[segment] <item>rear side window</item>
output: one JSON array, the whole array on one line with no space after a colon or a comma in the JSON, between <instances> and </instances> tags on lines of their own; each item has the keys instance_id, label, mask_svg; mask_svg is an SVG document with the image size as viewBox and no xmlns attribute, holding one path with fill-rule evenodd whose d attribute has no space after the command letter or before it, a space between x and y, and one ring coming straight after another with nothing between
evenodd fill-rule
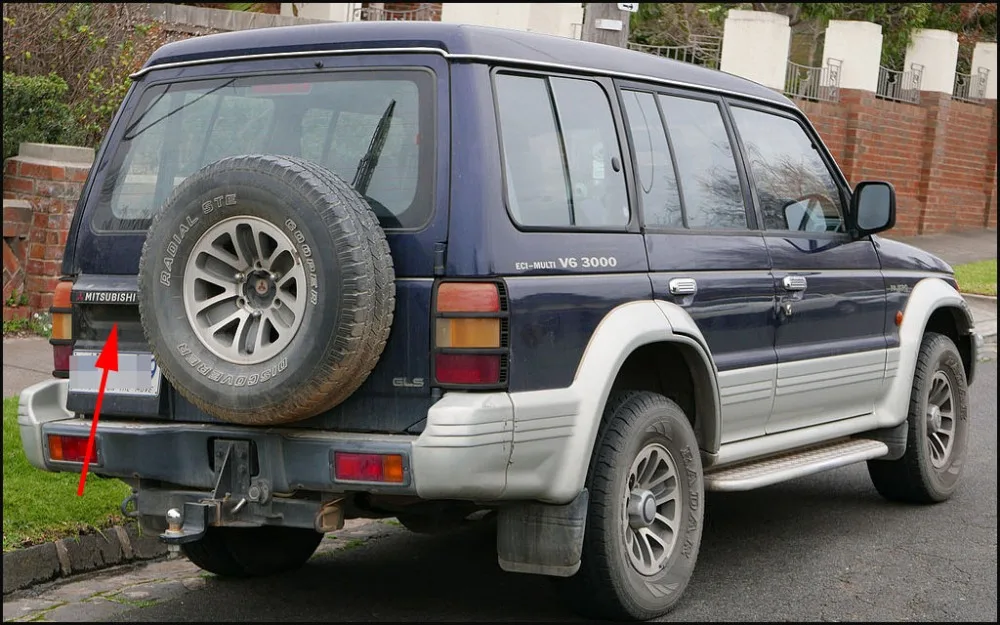
<instances>
[{"instance_id":1,"label":"rear side window","mask_svg":"<svg viewBox=\"0 0 1000 625\"><path fill-rule=\"evenodd\" d=\"M500 74L495 78L508 204L513 219L522 226L622 228L629 223L630 215L618 141L609 101L603 89L593 81L563 78Z\"/></svg>"},{"instance_id":2,"label":"rear side window","mask_svg":"<svg viewBox=\"0 0 1000 625\"><path fill-rule=\"evenodd\" d=\"M207 165L230 156L265 153L298 156L326 166L364 194L385 228L416 228L425 224L433 207L433 76L425 71L369 70L322 74L242 77L157 84L145 90L121 137L99 193L93 224L96 230L144 230L172 190L188 176ZM366 161L374 166L358 168Z\"/></svg>"},{"instance_id":3,"label":"rear side window","mask_svg":"<svg viewBox=\"0 0 1000 625\"><path fill-rule=\"evenodd\" d=\"M628 127L632 140L645 225L673 228L680 228L684 226L680 197L674 165L658 105L653 94L633 91L623 91L622 96L627 118Z\"/></svg>"},{"instance_id":4,"label":"rear side window","mask_svg":"<svg viewBox=\"0 0 1000 625\"><path fill-rule=\"evenodd\" d=\"M689 98L659 95L678 171L686 225L692 229L747 229L748 225L743 192L735 160L734 151L723 120L721 110L716 102Z\"/></svg>"}]
</instances>

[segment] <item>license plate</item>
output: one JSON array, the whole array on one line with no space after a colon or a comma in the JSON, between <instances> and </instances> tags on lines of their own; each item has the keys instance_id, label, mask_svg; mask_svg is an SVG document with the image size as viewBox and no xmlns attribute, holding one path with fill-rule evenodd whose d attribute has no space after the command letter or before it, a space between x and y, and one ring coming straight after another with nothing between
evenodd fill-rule
<instances>
[{"instance_id":1,"label":"license plate","mask_svg":"<svg viewBox=\"0 0 1000 625\"><path fill-rule=\"evenodd\" d=\"M105 393L117 395L154 396L159 395L161 380L161 372L151 353L133 353L125 352L118 355L118 371L109 371ZM95 367L99 353L75 351L71 359L70 368L69 391L81 393L98 393L103 371Z\"/></svg>"}]
</instances>

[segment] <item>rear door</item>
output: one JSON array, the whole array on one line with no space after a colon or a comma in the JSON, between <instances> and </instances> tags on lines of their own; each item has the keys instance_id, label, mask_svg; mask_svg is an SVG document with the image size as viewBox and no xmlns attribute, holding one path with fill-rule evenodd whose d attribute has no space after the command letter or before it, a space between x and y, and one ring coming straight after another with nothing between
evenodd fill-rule
<instances>
[{"instance_id":1,"label":"rear door","mask_svg":"<svg viewBox=\"0 0 1000 625\"><path fill-rule=\"evenodd\" d=\"M771 408L775 371L774 291L766 245L749 209L749 194L719 97L625 84L620 89L633 151L654 297L678 305L691 316L704 336L717 367L723 415L722 443L762 435Z\"/></svg>"},{"instance_id":2,"label":"rear door","mask_svg":"<svg viewBox=\"0 0 1000 625\"><path fill-rule=\"evenodd\" d=\"M818 138L797 115L764 107L732 103L730 107L750 173L778 293L778 321L775 343L778 360L778 370L773 413L767 425L768 434L871 413L883 381L886 358L884 327L886 300L878 256L870 237L855 241L846 233L845 220L848 190L834 169Z\"/></svg>"},{"instance_id":3,"label":"rear door","mask_svg":"<svg viewBox=\"0 0 1000 625\"><path fill-rule=\"evenodd\" d=\"M389 238L397 279L395 324L380 362L361 389L334 410L298 425L369 431L402 431L413 425L430 404L430 388L412 381L429 379L430 320L428 315L436 245L446 240L449 160L449 88L447 63L438 55L294 58L197 66L149 73L136 86L98 159L70 246L69 273L77 277L73 299L76 309L77 351L99 350L112 324L118 322L123 350L147 350L134 298L94 296L103 291L135 293L139 259L151 217L176 185L201 167L228 156L261 152L297 156L320 163L351 182L387 104L395 102L386 140L366 194ZM130 400L117 412L193 420L211 420L165 384L155 403L147 398L139 410ZM92 393L75 393L70 403L82 411L93 403Z\"/></svg>"}]
</instances>

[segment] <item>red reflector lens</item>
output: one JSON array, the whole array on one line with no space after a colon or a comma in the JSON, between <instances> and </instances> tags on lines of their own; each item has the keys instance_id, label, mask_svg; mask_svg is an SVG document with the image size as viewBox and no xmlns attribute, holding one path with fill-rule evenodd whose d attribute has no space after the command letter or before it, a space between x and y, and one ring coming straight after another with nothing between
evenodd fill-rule
<instances>
[{"instance_id":1,"label":"red reflector lens","mask_svg":"<svg viewBox=\"0 0 1000 625\"><path fill-rule=\"evenodd\" d=\"M77 462L82 463L85 459L88 441L88 437L80 437L57 435L48 435L49 456L52 460L70 462ZM94 457L96 457L96 440L95 445Z\"/></svg>"},{"instance_id":2,"label":"red reflector lens","mask_svg":"<svg viewBox=\"0 0 1000 625\"><path fill-rule=\"evenodd\" d=\"M54 369L57 371L68 372L70 369L70 363L73 350L73 345L55 345L53 349Z\"/></svg>"},{"instance_id":3,"label":"red reflector lens","mask_svg":"<svg viewBox=\"0 0 1000 625\"><path fill-rule=\"evenodd\" d=\"M459 354L440 354L435 355L435 375L438 383L455 384L497 384L500 380L500 367L501 357L497 355Z\"/></svg>"},{"instance_id":4,"label":"red reflector lens","mask_svg":"<svg viewBox=\"0 0 1000 625\"><path fill-rule=\"evenodd\" d=\"M496 283L441 283L438 289L437 298L437 312L463 312L468 313L481 312L494 313L500 311L500 301L498 289Z\"/></svg>"},{"instance_id":5,"label":"red reflector lens","mask_svg":"<svg viewBox=\"0 0 1000 625\"><path fill-rule=\"evenodd\" d=\"M384 455L380 454L366 454L343 452L335 452L334 456L335 474L336 479L347 481L382 482L389 482L402 483L404 479L403 459L401 455L395 454Z\"/></svg>"}]
</instances>

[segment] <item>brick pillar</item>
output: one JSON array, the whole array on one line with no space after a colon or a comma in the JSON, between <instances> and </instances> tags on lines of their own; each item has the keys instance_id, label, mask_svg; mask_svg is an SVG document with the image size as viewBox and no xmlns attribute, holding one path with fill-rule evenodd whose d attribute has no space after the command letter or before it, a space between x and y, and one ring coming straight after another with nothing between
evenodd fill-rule
<instances>
[{"instance_id":1,"label":"brick pillar","mask_svg":"<svg viewBox=\"0 0 1000 625\"><path fill-rule=\"evenodd\" d=\"M986 199L983 217L983 225L988 228L997 229L997 179L998 133L997 129L998 119L998 103L996 99L987 100L987 105L992 108L992 121L990 127L990 134L984 183L984 192Z\"/></svg>"},{"instance_id":2,"label":"brick pillar","mask_svg":"<svg viewBox=\"0 0 1000 625\"><path fill-rule=\"evenodd\" d=\"M89 148L40 144L22 143L18 155L7 160L4 167L3 198L25 200L31 205L32 215L27 241L27 261L25 269L24 288L31 312L46 312L51 305L55 285L61 272L63 253L76 204L94 158L94 151Z\"/></svg>"},{"instance_id":3,"label":"brick pillar","mask_svg":"<svg viewBox=\"0 0 1000 625\"><path fill-rule=\"evenodd\" d=\"M939 164L944 163L946 134L949 126L949 114L952 98L947 94L931 91L921 91L920 106L927 111L926 119L924 147L920 181L917 195L921 208L918 226L918 234L948 231L952 223L954 212L957 208L953 201L943 189L946 184L946 176Z\"/></svg>"},{"instance_id":4,"label":"brick pillar","mask_svg":"<svg viewBox=\"0 0 1000 625\"><path fill-rule=\"evenodd\" d=\"M866 136L871 133L878 131L878 119L877 112L874 108L875 95L872 91L853 89L842 89L840 93L840 100L841 106L846 107L847 111L843 149L843 160L840 164L844 174L853 186L865 179L863 163L867 153Z\"/></svg>"},{"instance_id":5,"label":"brick pillar","mask_svg":"<svg viewBox=\"0 0 1000 625\"><path fill-rule=\"evenodd\" d=\"M26 295L24 291L28 241L32 219L32 209L30 203L22 200L4 199L3 204L3 315L4 321L28 317Z\"/></svg>"}]
</instances>

